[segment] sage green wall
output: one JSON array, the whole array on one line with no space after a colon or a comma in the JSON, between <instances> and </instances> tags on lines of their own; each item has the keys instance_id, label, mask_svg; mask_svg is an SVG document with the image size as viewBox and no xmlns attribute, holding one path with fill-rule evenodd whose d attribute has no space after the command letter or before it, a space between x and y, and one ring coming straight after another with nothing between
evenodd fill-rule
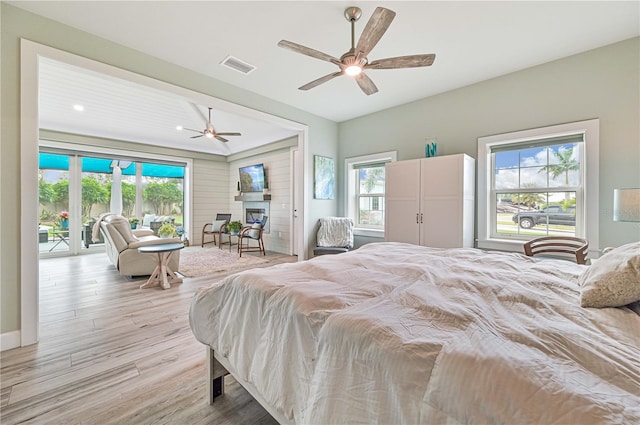
<instances>
[{"instance_id":1,"label":"sage green wall","mask_svg":"<svg viewBox=\"0 0 640 425\"><path fill-rule=\"evenodd\" d=\"M613 188L640 187L640 37L628 40L541 65L341 123L339 127L339 181L344 183L344 158L396 149L400 160L424 157L425 137L438 137L438 155L464 153L477 158L477 137L595 118L600 118L600 212L599 235L601 248L640 240L640 223L613 223L612 218ZM374 240L357 238L356 245ZM340 198L339 210L344 212L344 199Z\"/></svg>"},{"instance_id":2,"label":"sage green wall","mask_svg":"<svg viewBox=\"0 0 640 425\"><path fill-rule=\"evenodd\" d=\"M338 128L336 123L186 69L78 30L0 2L1 46L1 120L0 166L2 174L0 193L1 216L0 227L0 238L3 242L0 264L0 334L20 329L20 166L20 37L26 39L157 79L307 125L309 142L306 161L311 164L313 153L336 157ZM312 231L318 218L323 215L335 214L338 201L316 201L311 197L307 206L308 219L306 232ZM305 190L311 194L313 180L309 176ZM6 241L10 241L11 249L7 249Z\"/></svg>"}]
</instances>

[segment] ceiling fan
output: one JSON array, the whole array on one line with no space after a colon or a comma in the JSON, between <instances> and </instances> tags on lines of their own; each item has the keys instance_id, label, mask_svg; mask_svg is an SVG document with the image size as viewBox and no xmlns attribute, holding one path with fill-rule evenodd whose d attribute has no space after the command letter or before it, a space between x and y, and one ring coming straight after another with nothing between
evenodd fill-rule
<instances>
[{"instance_id":1,"label":"ceiling fan","mask_svg":"<svg viewBox=\"0 0 640 425\"><path fill-rule=\"evenodd\" d=\"M211 122L211 112L212 108L208 107L209 113L208 119L206 122L206 128L202 131L197 130L188 128L183 128L186 130L193 131L201 134L200 135L189 137L192 138L198 138L204 136L208 138L215 138L222 142L228 142L228 140L221 136L241 136L241 133L235 132L216 132ZM202 113L199 114L202 115Z\"/></svg>"},{"instance_id":2,"label":"ceiling fan","mask_svg":"<svg viewBox=\"0 0 640 425\"><path fill-rule=\"evenodd\" d=\"M362 15L361 9L357 7L349 7L344 11L344 16L351 24L351 48L338 59L332 56L302 45L285 40L279 41L278 46L315 58L333 63L339 67L340 71L324 76L299 87L300 90L309 90L338 76L344 74L354 77L359 86L366 95L375 94L378 90L373 81L363 72L368 69L395 69L400 68L423 67L432 65L435 59L435 54L424 54L404 56L381 59L369 62L367 56L379 41L390 25L396 14L394 11L381 7L377 7L363 30L357 45L355 45L355 23Z\"/></svg>"}]
</instances>

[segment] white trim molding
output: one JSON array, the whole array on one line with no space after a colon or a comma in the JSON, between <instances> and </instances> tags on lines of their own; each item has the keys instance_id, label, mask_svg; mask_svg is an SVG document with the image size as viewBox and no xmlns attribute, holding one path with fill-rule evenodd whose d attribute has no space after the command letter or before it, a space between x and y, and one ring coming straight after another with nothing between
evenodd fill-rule
<instances>
[{"instance_id":1,"label":"white trim molding","mask_svg":"<svg viewBox=\"0 0 640 425\"><path fill-rule=\"evenodd\" d=\"M378 229L358 228L355 215L356 207L355 203L356 201L354 192L356 184L354 169L354 165L358 164L378 162L384 161L393 162L397 161L397 151L387 151L378 153L349 158L345 158L345 186L344 195L345 215L352 218L356 224L354 231L354 236L360 236L384 238L384 229Z\"/></svg>"},{"instance_id":2,"label":"white trim molding","mask_svg":"<svg viewBox=\"0 0 640 425\"><path fill-rule=\"evenodd\" d=\"M478 138L478 211L477 215L478 225L478 237L476 247L484 249L522 252L523 241L491 238L491 221L490 205L488 198L491 182L491 168L490 153L493 146L523 142L543 138L582 133L584 137L584 147L585 153L582 173L583 179L584 207L584 236L589 242L590 257L595 258L599 257L599 118L582 121L482 137Z\"/></svg>"},{"instance_id":3,"label":"white trim molding","mask_svg":"<svg viewBox=\"0 0 640 425\"><path fill-rule=\"evenodd\" d=\"M20 247L21 253L20 262L20 310L21 322L20 337L22 346L38 343L39 308L38 269L39 258L37 230L38 216L38 186L39 114L38 102L39 58L44 57L154 88L177 95L196 103L209 105L215 108L266 121L296 131L300 153L304 161L300 170L295 173L307 188L311 179L305 171L309 168L309 159L307 155L309 138L307 125L178 86L136 73L25 39L20 39L20 132L21 148L20 152L21 234ZM296 233L300 234L297 242L305 245L297 248L299 255L306 259L309 236L306 227L308 220L309 192L303 191L303 201L298 212ZM190 220L193 213L189 211Z\"/></svg>"},{"instance_id":4,"label":"white trim molding","mask_svg":"<svg viewBox=\"0 0 640 425\"><path fill-rule=\"evenodd\" d=\"M15 331L8 332L6 333L0 334L0 351L6 351L11 349L21 347L21 332L18 330Z\"/></svg>"}]
</instances>

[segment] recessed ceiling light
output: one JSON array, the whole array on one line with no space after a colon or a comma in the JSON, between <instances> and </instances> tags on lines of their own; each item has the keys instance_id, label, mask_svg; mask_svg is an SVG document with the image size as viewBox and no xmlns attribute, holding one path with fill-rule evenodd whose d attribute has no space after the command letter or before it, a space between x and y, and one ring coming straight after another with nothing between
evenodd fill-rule
<instances>
[{"instance_id":1,"label":"recessed ceiling light","mask_svg":"<svg viewBox=\"0 0 640 425\"><path fill-rule=\"evenodd\" d=\"M184 129L183 128L181 125L177 125L179 126L176 126L176 130L180 131Z\"/></svg>"},{"instance_id":2,"label":"recessed ceiling light","mask_svg":"<svg viewBox=\"0 0 640 425\"><path fill-rule=\"evenodd\" d=\"M84 106L79 104L77 104L73 106L74 110L82 112L83 110L84 112Z\"/></svg>"}]
</instances>

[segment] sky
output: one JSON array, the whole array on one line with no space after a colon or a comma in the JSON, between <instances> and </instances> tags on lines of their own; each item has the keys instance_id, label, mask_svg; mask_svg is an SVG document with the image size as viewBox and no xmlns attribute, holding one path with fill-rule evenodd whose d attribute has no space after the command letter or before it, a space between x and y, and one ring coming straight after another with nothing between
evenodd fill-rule
<instances>
[{"instance_id":1,"label":"sky","mask_svg":"<svg viewBox=\"0 0 640 425\"><path fill-rule=\"evenodd\" d=\"M565 173L554 179L543 167L560 163L554 153L574 147L572 159L579 160L580 150L577 144L569 145L557 145L546 147L531 148L512 151L498 152L494 154L495 168L495 189L514 189L526 187L540 188L542 189L565 186ZM578 186L580 181L580 171L569 171L569 186Z\"/></svg>"}]
</instances>

